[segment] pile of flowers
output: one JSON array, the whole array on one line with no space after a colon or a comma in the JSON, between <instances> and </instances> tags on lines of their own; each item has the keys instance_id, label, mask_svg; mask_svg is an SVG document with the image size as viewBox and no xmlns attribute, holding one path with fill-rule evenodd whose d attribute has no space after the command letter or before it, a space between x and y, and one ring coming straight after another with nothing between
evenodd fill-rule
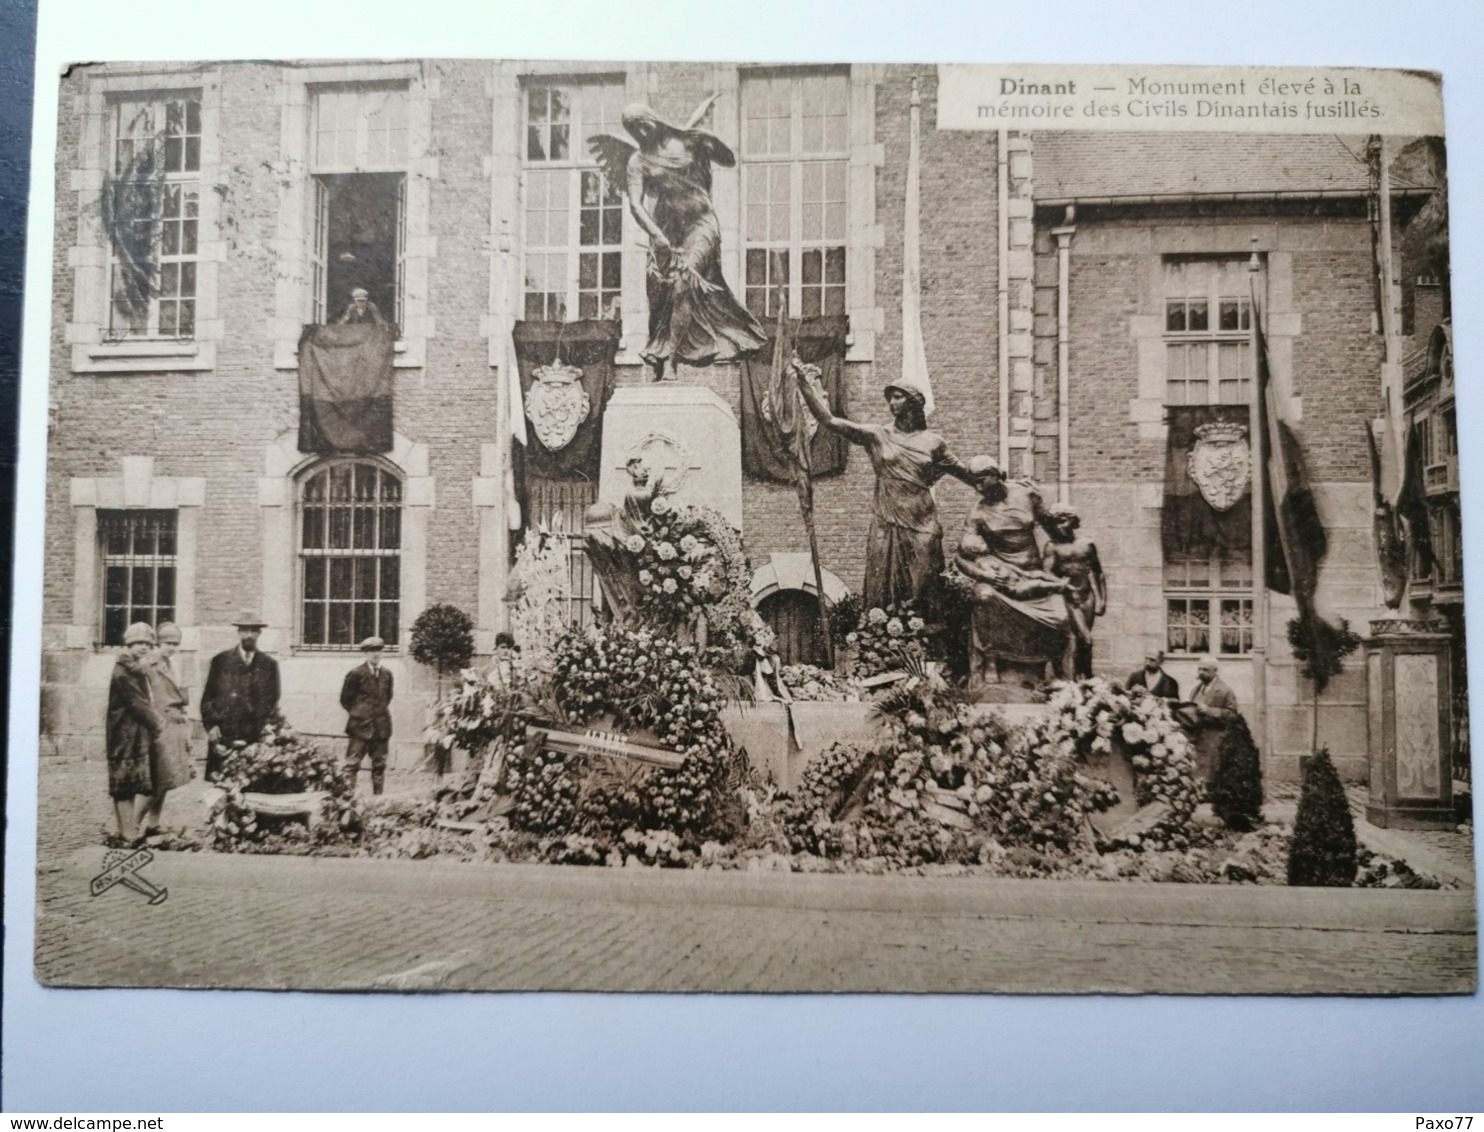
<instances>
[{"instance_id":1,"label":"pile of flowers","mask_svg":"<svg viewBox=\"0 0 1484 1132\"><path fill-rule=\"evenodd\" d=\"M907 680L879 702L892 724L888 738L874 746L836 746L810 764L798 789L783 809L782 819L792 850L832 858L878 859L891 869L933 864L988 864L1011 852L1024 851L1031 871L1055 870L1072 857L1091 850L1086 816L1115 802L1116 797L1103 783L1082 774L1074 755L1057 748L1016 740L998 717L981 707L960 702L951 688L919 660L909 662Z\"/></svg>"},{"instance_id":2,"label":"pile of flowers","mask_svg":"<svg viewBox=\"0 0 1484 1132\"><path fill-rule=\"evenodd\" d=\"M854 677L868 678L888 672L903 669L911 657L926 657L929 630L925 619L919 615L910 603L900 603L885 608L873 607L862 615L855 630L846 636L846 644L854 651L850 671Z\"/></svg>"},{"instance_id":3,"label":"pile of flowers","mask_svg":"<svg viewBox=\"0 0 1484 1132\"><path fill-rule=\"evenodd\" d=\"M639 606L653 625L671 629L691 623L697 612L705 612L709 632L718 646L727 647L747 641L745 622L751 610L749 597L751 574L739 533L716 510L698 506L678 507L664 494L654 496L646 505L650 514L647 532L628 535L625 545L633 556L640 590Z\"/></svg>"},{"instance_id":4,"label":"pile of flowers","mask_svg":"<svg viewBox=\"0 0 1484 1132\"><path fill-rule=\"evenodd\" d=\"M727 840L742 821L738 788L744 772L720 719L726 698L693 649L651 630L593 630L567 637L558 647L553 689L565 726L580 728L597 720L625 732L650 732L664 746L684 753L683 763L672 770L601 756L580 756L547 750L537 740L512 750L506 765L504 785L513 802L508 821L517 830L562 838L559 854L573 853L572 835L590 838L601 852L633 853L623 840L630 829L643 839L664 832L674 835L676 848L695 849L705 840Z\"/></svg>"},{"instance_id":5,"label":"pile of flowers","mask_svg":"<svg viewBox=\"0 0 1484 1132\"><path fill-rule=\"evenodd\" d=\"M1017 735L1019 744L1077 762L1092 752L1127 755L1132 766L1137 803L1142 806L1158 802L1168 805L1168 816L1157 826L1141 835L1143 845L1154 848L1184 848L1188 842L1190 817L1201 799L1188 737L1171 715L1166 701L1137 688L1127 691L1101 678L1055 684L1045 712Z\"/></svg>"},{"instance_id":6,"label":"pile of flowers","mask_svg":"<svg viewBox=\"0 0 1484 1132\"><path fill-rule=\"evenodd\" d=\"M806 702L837 702L858 701L860 697L858 688L839 679L834 673L812 665L784 665L779 672L780 679L794 700Z\"/></svg>"},{"instance_id":7,"label":"pile of flowers","mask_svg":"<svg viewBox=\"0 0 1484 1132\"><path fill-rule=\"evenodd\" d=\"M283 849L277 842L295 842L325 844L353 839L360 833L361 819L351 782L344 776L338 761L294 732L280 714L271 719L257 742L236 747L227 754L217 784L223 792L213 805L209 820L214 848L220 851L254 851L264 847ZM319 791L325 794L311 840L306 827L286 822L263 823L244 799L246 793L291 794Z\"/></svg>"}]
</instances>

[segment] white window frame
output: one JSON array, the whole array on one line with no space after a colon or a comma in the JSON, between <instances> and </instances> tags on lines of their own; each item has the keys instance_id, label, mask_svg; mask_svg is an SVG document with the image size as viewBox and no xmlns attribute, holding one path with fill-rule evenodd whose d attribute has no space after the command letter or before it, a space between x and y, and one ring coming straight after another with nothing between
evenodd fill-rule
<instances>
[{"instance_id":1,"label":"white window frame","mask_svg":"<svg viewBox=\"0 0 1484 1132\"><path fill-rule=\"evenodd\" d=\"M429 309L429 273L438 244L431 230L431 192L440 167L432 142L432 109L441 92L438 77L416 62L325 64L281 69L281 156L274 171L285 184L273 246L277 263L274 306L268 325L277 370L298 369L297 344L304 322L335 316L325 310L323 273L316 271L320 240L317 177L334 173L377 172L404 173L397 284L401 309L393 314L400 336L395 346L394 365L398 368L422 368L426 363L427 341L436 334L436 322ZM324 89L404 86L408 92L406 161L374 161L369 151L357 153L367 164L315 166L315 95Z\"/></svg>"},{"instance_id":2,"label":"white window frame","mask_svg":"<svg viewBox=\"0 0 1484 1132\"><path fill-rule=\"evenodd\" d=\"M849 313L850 241L851 194L850 181L852 112L849 68L793 68L748 72L741 76L739 87L739 123L742 147L738 154L741 177L739 225L742 233L742 273L736 282L739 300L747 305L747 252L754 250L767 252L770 271L773 252L786 251L789 257L788 307L792 318L804 315L803 255L810 251L821 251L821 307L817 314L824 314L825 262L827 251L838 247L845 255L844 274L840 283L842 313ZM791 83L788 152L749 152L746 110L749 83L781 80ZM845 129L841 146L808 151L804 148L803 81L830 75L844 80ZM838 202L845 214L839 238L806 238L803 233L803 198L804 170L807 165L833 166L842 172L844 199ZM788 169L789 234L784 240L768 237L754 241L747 238L749 203L754 177L767 176L771 182L773 169ZM774 289L770 282L766 299L771 316ZM822 169L821 182L827 184L829 177Z\"/></svg>"},{"instance_id":3,"label":"white window frame","mask_svg":"<svg viewBox=\"0 0 1484 1132\"><path fill-rule=\"evenodd\" d=\"M622 318L625 268L625 243L631 224L627 200L618 192L616 201L599 205L600 242L584 246L580 241L582 210L582 183L584 176L597 176L604 196L610 191L607 178L588 148L588 138L602 131L626 137L618 114L626 99L623 77L614 75L534 76L522 85L520 111L521 208L520 213L520 297L517 308L520 319L529 316L528 285L532 256L562 254L566 259L560 291L565 307L560 318L548 308L542 311L543 320L574 321L582 319L581 306L582 294L594 290L580 285L582 256L597 255L598 311L592 318ZM532 124L531 107L535 91L563 90L569 97L571 109L566 157L550 158L550 132L546 136L548 157L532 158L526 141ZM561 242L537 243L529 229L537 176L549 181L565 178L567 229ZM595 122L586 121L583 88L610 86L614 113L610 120L605 115ZM601 241L602 210L617 209L619 228L617 241ZM616 288L602 286L602 264L610 256L618 258L620 275ZM603 294L611 292L607 315L604 311ZM544 295L556 294L548 277Z\"/></svg>"},{"instance_id":4,"label":"white window frame","mask_svg":"<svg viewBox=\"0 0 1484 1132\"><path fill-rule=\"evenodd\" d=\"M411 157L409 146L411 132L406 123L410 113L410 92L406 82L387 83L331 84L310 89L309 144L311 179L311 238L309 248L311 272L309 321L320 324L337 319L341 296L328 296L329 186L324 178L344 174L375 173L398 174L394 280L392 309L382 313L400 328L406 304L407 182ZM353 157L348 161L341 160L338 152L329 159L320 153L321 117L324 95L350 98L361 104L355 113L356 130ZM379 94L403 94L404 136L401 154L373 154L371 117L367 110Z\"/></svg>"},{"instance_id":5,"label":"white window frame","mask_svg":"<svg viewBox=\"0 0 1484 1132\"><path fill-rule=\"evenodd\" d=\"M109 239L109 306L105 340L112 343L151 340L186 342L194 340L200 234L201 95L197 89L108 98L107 167L104 192L110 193L120 174L118 155L126 136L125 121L131 126L143 115L149 116L144 141L153 149L168 144L166 123L171 105L182 106L181 170L162 170L155 185L162 194L150 216L134 222L149 224L150 256L157 274L156 284L146 301L145 325L141 334L120 329L114 285L121 263L115 243ZM166 302L176 302L176 329L173 333L162 331L162 310ZM191 328L188 334L179 332L180 308L186 301L191 304ZM174 266L177 282L173 295L167 296L162 287L167 266ZM169 225L176 225L176 251L167 253L164 238ZM197 133L189 134L189 105L196 105ZM195 167L188 167L189 139L197 141ZM192 280L188 296L179 284L189 265ZM195 236L187 253L187 224L195 226ZM172 193L178 205L178 214L169 215L168 206Z\"/></svg>"},{"instance_id":6,"label":"white window frame","mask_svg":"<svg viewBox=\"0 0 1484 1132\"><path fill-rule=\"evenodd\" d=\"M67 256L73 283L71 315L64 332L73 373L111 374L207 371L215 369L217 348L225 330L217 312L219 267L225 258L225 242L219 237L220 197L212 188L221 182L220 117L220 73L215 70L111 67L108 74L88 76L72 107L80 122L78 163L70 181L77 200L76 236ZM114 174L114 110L119 103L153 101L188 95L200 97L200 168L188 176L166 175L167 184L193 181L198 187L197 235L194 332L191 336L119 335L112 331L112 245L102 223L100 200ZM151 301L151 328L158 331L157 302Z\"/></svg>"}]
</instances>

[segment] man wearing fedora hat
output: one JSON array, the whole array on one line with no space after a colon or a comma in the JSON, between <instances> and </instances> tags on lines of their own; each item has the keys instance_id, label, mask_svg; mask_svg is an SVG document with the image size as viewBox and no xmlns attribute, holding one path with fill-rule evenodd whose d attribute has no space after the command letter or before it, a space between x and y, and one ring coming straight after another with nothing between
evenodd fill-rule
<instances>
[{"instance_id":1,"label":"man wearing fedora hat","mask_svg":"<svg viewBox=\"0 0 1484 1132\"><path fill-rule=\"evenodd\" d=\"M377 635L362 640L360 647L365 657L364 662L348 672L344 680L340 700L348 715L346 729L348 744L344 768L353 789L363 758L370 757L373 794L380 795L383 791L392 724L389 707L393 694L393 677L381 662L384 641Z\"/></svg>"},{"instance_id":2,"label":"man wearing fedora hat","mask_svg":"<svg viewBox=\"0 0 1484 1132\"><path fill-rule=\"evenodd\" d=\"M219 776L227 752L233 745L256 742L278 708L280 696L280 677L277 661L258 649L258 639L267 622L255 612L243 611L234 622L239 634L239 645L213 656L201 701L201 717L209 739L206 772L208 781Z\"/></svg>"}]
</instances>

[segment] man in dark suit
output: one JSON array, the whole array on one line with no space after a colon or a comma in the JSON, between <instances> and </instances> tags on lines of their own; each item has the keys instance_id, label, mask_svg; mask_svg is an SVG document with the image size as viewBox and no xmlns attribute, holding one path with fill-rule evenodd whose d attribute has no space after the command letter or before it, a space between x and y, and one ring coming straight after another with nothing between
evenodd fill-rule
<instances>
[{"instance_id":1,"label":"man in dark suit","mask_svg":"<svg viewBox=\"0 0 1484 1132\"><path fill-rule=\"evenodd\" d=\"M227 752L233 745L256 742L278 709L281 689L278 663L256 646L266 622L256 613L244 611L234 623L239 635L239 645L212 657L201 701L201 717L208 736L206 776L209 781L219 776Z\"/></svg>"},{"instance_id":2,"label":"man in dark suit","mask_svg":"<svg viewBox=\"0 0 1484 1132\"><path fill-rule=\"evenodd\" d=\"M1164 654L1162 650L1154 650L1146 655L1143 667L1130 674L1125 683L1126 688L1142 687L1146 689L1154 696L1168 700L1179 700L1179 685L1170 675L1163 671Z\"/></svg>"},{"instance_id":3,"label":"man in dark suit","mask_svg":"<svg viewBox=\"0 0 1484 1132\"><path fill-rule=\"evenodd\" d=\"M340 702L348 714L346 729L348 744L344 767L353 789L363 758L370 757L373 794L382 794L392 725L389 707L393 694L393 677L381 662L384 640L374 636L364 640L360 646L365 656L365 662L348 672L343 683Z\"/></svg>"}]
</instances>

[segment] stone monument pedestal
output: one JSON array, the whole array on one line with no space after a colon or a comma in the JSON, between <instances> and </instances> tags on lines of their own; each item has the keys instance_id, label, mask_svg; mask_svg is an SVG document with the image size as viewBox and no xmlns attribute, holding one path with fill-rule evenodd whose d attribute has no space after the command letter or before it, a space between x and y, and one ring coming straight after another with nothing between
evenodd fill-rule
<instances>
[{"instance_id":1,"label":"stone monument pedestal","mask_svg":"<svg viewBox=\"0 0 1484 1132\"><path fill-rule=\"evenodd\" d=\"M740 431L736 418L728 404L710 388L665 382L617 388L604 413L598 501L620 507L634 483L626 468L632 458L642 459L664 493L676 504L712 507L740 530L742 523L742 485Z\"/></svg>"},{"instance_id":2,"label":"stone monument pedestal","mask_svg":"<svg viewBox=\"0 0 1484 1132\"><path fill-rule=\"evenodd\" d=\"M1457 824L1452 799L1450 637L1435 623L1405 620L1380 620L1371 622L1371 636L1365 641L1369 762L1369 797L1366 819L1375 826L1409 829L1452 829Z\"/></svg>"}]
</instances>

